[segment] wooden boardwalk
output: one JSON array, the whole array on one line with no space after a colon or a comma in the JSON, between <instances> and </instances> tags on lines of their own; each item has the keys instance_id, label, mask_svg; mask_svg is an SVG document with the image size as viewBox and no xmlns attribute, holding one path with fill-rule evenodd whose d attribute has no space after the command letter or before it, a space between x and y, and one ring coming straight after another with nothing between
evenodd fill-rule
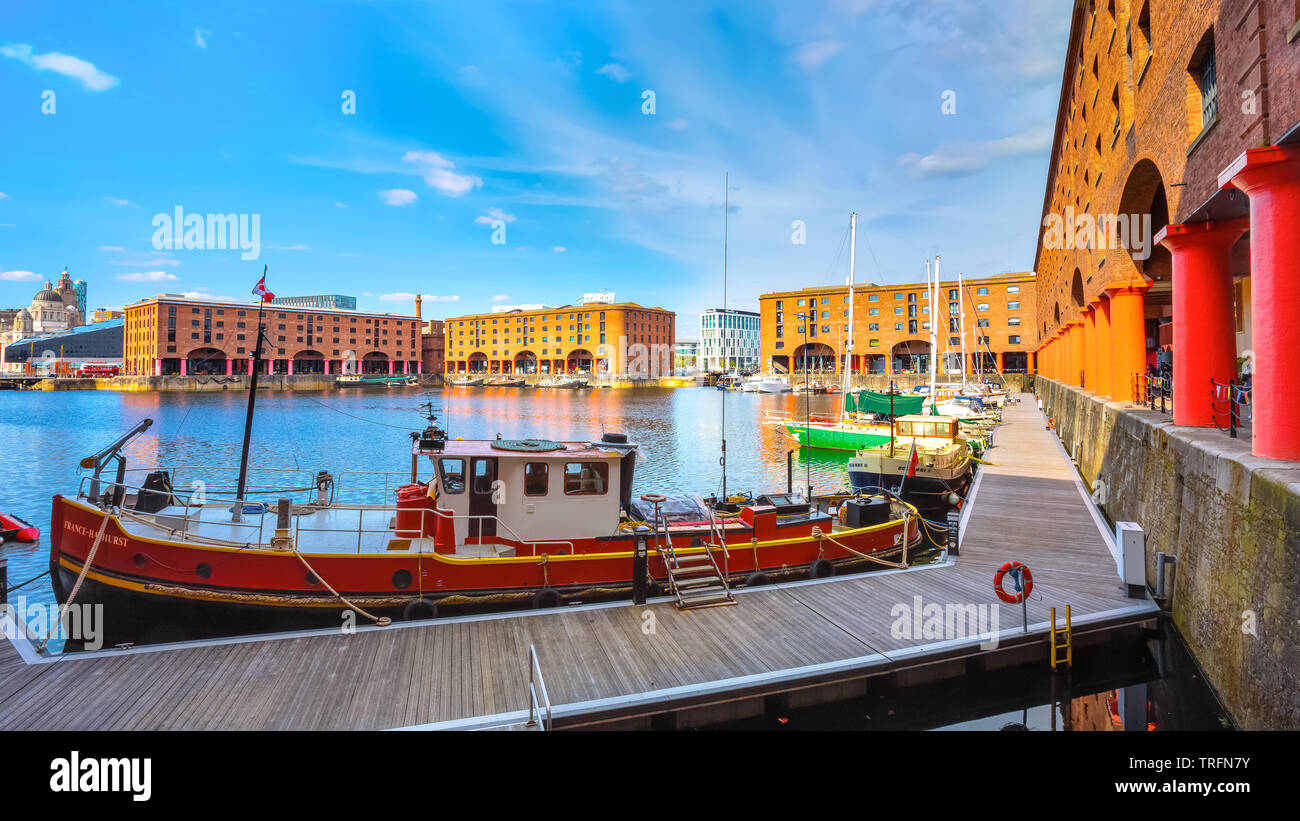
<instances>
[{"instance_id":1,"label":"wooden boardwalk","mask_svg":"<svg viewBox=\"0 0 1300 821\"><path fill-rule=\"evenodd\" d=\"M1008 410L966 510L960 556L941 564L737 591L740 606L681 612L665 599L641 607L620 603L362 628L352 634L325 630L82 653L65 657L36 657L26 640L0 642L0 729L304 729L481 728L517 725L527 713L528 646L536 647L557 721L575 723L579 717L661 711L667 705L722 699L839 677L861 677L945 658L976 655L982 638L929 639L895 636L896 605L994 604L991 576L1004 561L1020 560L1034 573L1035 597L1028 605L1029 635L1022 633L1019 604L998 610L1002 645L1043 640L1049 607L1072 605L1077 633L1151 620L1158 610L1152 602L1123 596L1110 542L1060 446L1028 395L1019 403Z\"/></svg>"}]
</instances>

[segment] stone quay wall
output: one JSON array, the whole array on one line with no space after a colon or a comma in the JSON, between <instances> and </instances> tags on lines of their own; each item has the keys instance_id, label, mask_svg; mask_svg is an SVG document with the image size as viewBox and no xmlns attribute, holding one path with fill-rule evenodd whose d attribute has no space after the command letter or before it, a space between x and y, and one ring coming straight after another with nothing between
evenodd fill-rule
<instances>
[{"instance_id":1,"label":"stone quay wall","mask_svg":"<svg viewBox=\"0 0 1300 821\"><path fill-rule=\"evenodd\" d=\"M1300 729L1300 463L1252 457L1248 440L1215 429L1174 427L1170 416L1124 402L1111 402L1074 387L1039 378L1036 394L1110 521L1136 521L1146 533L1147 584L1154 589L1156 551L1177 556L1176 565L1167 569L1166 588L1173 619L1213 687L1238 724L1247 729Z\"/></svg>"}]
</instances>

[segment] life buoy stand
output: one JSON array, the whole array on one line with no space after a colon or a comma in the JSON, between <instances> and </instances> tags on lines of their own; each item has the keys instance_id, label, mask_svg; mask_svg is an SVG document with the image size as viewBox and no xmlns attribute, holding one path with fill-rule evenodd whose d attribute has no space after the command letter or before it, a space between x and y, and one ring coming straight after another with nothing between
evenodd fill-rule
<instances>
[{"instance_id":1,"label":"life buoy stand","mask_svg":"<svg viewBox=\"0 0 1300 821\"><path fill-rule=\"evenodd\" d=\"M658 504L663 502L667 499L664 495L651 493L647 493L640 496L640 500L653 504Z\"/></svg>"},{"instance_id":2,"label":"life buoy stand","mask_svg":"<svg viewBox=\"0 0 1300 821\"><path fill-rule=\"evenodd\" d=\"M436 602L428 598L420 597L409 602L405 607L403 611L403 619L406 621L411 621L436 618L438 614L438 607Z\"/></svg>"},{"instance_id":3,"label":"life buoy stand","mask_svg":"<svg viewBox=\"0 0 1300 821\"><path fill-rule=\"evenodd\" d=\"M1047 428L1049 430L1055 430L1056 426L1054 417L1048 417Z\"/></svg>"},{"instance_id":4,"label":"life buoy stand","mask_svg":"<svg viewBox=\"0 0 1300 821\"><path fill-rule=\"evenodd\" d=\"M1019 562L1007 562L1002 565L996 573L993 580L994 590L999 599L1007 603L1014 604L1021 603L1032 592L1033 586L1032 575L1028 567ZM1019 590L1014 594L1006 592L1003 587L1003 579L1008 574L1013 574L1013 580L1018 572L1022 580L1023 590Z\"/></svg>"}]
</instances>

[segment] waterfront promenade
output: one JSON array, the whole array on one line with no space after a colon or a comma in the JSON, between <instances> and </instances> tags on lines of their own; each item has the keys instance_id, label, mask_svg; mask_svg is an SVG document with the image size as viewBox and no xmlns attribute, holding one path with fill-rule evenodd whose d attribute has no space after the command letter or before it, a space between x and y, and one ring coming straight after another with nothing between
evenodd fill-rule
<instances>
[{"instance_id":1,"label":"waterfront promenade","mask_svg":"<svg viewBox=\"0 0 1300 821\"><path fill-rule=\"evenodd\" d=\"M622 603L399 624L355 632L318 631L104 651L57 658L37 658L26 641L0 642L0 729L297 729L494 728L519 726L527 715L528 647L536 647L558 727L610 720L630 721L684 708L725 713L724 705L798 687L859 682L873 676L992 654L979 649L982 637L934 639L898 635L895 606L912 607L919 596L924 604L993 604L992 574L1004 561L1021 560L1033 570L1036 590L1028 606L1028 633L1021 629L1019 604L999 608L999 653L1028 654L1047 665L1048 608L1072 605L1077 642L1103 637L1109 629L1153 620L1158 608L1148 599L1128 599L1120 587L1109 535L1031 396L1021 394L1021 403L1009 406L964 515L960 555L936 565L739 590L737 607L680 612L666 599L641 607Z\"/></svg>"}]
</instances>

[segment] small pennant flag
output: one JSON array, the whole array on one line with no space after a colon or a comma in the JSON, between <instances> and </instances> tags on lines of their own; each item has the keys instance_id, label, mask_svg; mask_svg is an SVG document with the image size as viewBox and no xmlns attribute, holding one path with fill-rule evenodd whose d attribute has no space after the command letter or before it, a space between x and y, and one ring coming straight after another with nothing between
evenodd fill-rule
<instances>
[{"instance_id":1,"label":"small pennant flag","mask_svg":"<svg viewBox=\"0 0 1300 821\"><path fill-rule=\"evenodd\" d=\"M252 294L260 296L264 302L271 302L275 297L274 293L270 292L265 286L265 266L264 273L252 290Z\"/></svg>"}]
</instances>

